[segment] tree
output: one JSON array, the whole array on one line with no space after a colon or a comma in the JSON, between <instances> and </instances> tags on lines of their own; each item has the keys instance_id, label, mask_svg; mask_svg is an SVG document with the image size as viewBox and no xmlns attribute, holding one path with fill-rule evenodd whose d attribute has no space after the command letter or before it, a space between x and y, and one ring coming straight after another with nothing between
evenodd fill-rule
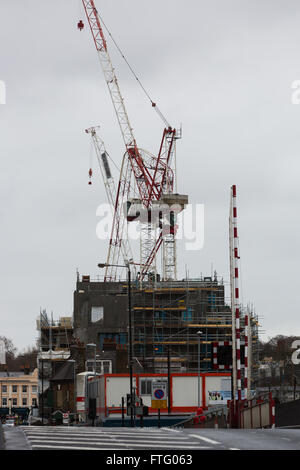
<instances>
[{"instance_id":1,"label":"tree","mask_svg":"<svg viewBox=\"0 0 300 470\"><path fill-rule=\"evenodd\" d=\"M294 341L300 337L292 336L277 335L277 336L270 338L265 342L260 342L260 360L262 360L266 357L271 357L275 361L282 361L285 363L290 362L292 351L291 346Z\"/></svg>"},{"instance_id":2,"label":"tree","mask_svg":"<svg viewBox=\"0 0 300 470\"><path fill-rule=\"evenodd\" d=\"M33 346L29 346L19 353L17 353L17 349L14 345L11 339L4 336L0 336L0 340L4 341L4 345L6 354L6 364L8 371L19 371L28 367L31 372L37 367L37 351L38 353L37 347Z\"/></svg>"},{"instance_id":3,"label":"tree","mask_svg":"<svg viewBox=\"0 0 300 470\"><path fill-rule=\"evenodd\" d=\"M6 360L8 359L12 359L14 358L16 353L17 353L17 349L14 345L11 339L8 338L4 336L0 336L0 341L1 339L4 343L6 355Z\"/></svg>"},{"instance_id":4,"label":"tree","mask_svg":"<svg viewBox=\"0 0 300 470\"><path fill-rule=\"evenodd\" d=\"M295 340L299 339L299 337L291 336L278 335L269 339L265 342L260 341L259 347L260 353L260 361L263 361L267 357L272 359L271 366L279 371L279 376L274 377L267 379L262 380L267 383L272 382L273 385L283 384L292 385L294 384L295 378L300 381L300 366L292 364L292 356L293 350L291 346Z\"/></svg>"}]
</instances>

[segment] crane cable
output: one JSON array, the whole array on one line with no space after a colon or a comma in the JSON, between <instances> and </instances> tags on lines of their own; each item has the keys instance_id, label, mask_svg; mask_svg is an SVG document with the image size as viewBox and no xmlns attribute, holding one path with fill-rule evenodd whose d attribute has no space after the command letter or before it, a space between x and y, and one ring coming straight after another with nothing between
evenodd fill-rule
<instances>
[{"instance_id":1,"label":"crane cable","mask_svg":"<svg viewBox=\"0 0 300 470\"><path fill-rule=\"evenodd\" d=\"M137 76L135 72L131 66L120 48L111 33L103 20L103 19L96 9L96 11L99 17L107 32L111 38L115 46L122 57L129 68L132 74L135 78L145 94L149 100L159 116L163 121L166 126L166 127L170 128L171 127L169 123L154 101L151 98L149 94Z\"/></svg>"}]
</instances>

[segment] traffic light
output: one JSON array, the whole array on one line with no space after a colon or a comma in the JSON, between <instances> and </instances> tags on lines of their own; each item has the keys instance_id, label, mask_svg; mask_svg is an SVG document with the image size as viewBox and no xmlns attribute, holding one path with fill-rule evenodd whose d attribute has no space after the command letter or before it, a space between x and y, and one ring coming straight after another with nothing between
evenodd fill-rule
<instances>
[{"instance_id":1,"label":"traffic light","mask_svg":"<svg viewBox=\"0 0 300 470\"><path fill-rule=\"evenodd\" d=\"M92 420L96 418L96 399L92 398L90 398L89 401L89 409L88 418Z\"/></svg>"},{"instance_id":2,"label":"traffic light","mask_svg":"<svg viewBox=\"0 0 300 470\"><path fill-rule=\"evenodd\" d=\"M126 396L126 402L127 416L130 416L131 414L131 396L132 395L128 394Z\"/></svg>"}]
</instances>

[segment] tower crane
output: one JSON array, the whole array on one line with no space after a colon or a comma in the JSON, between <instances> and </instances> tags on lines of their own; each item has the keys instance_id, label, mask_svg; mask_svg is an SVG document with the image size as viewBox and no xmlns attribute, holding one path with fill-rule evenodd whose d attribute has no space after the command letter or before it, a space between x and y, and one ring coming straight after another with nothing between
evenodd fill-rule
<instances>
[{"instance_id":1,"label":"tower crane","mask_svg":"<svg viewBox=\"0 0 300 470\"><path fill-rule=\"evenodd\" d=\"M129 119L116 75L108 51L107 45L99 15L93 0L82 0L83 5L107 85L124 142L125 148L114 207L114 214L107 261L106 280L115 280L116 273L111 265L117 263L123 241L123 234L124 226L121 214L125 203L128 208L128 221L136 219L134 209L138 205L143 209L144 219L139 220L141 226L140 235L140 267L139 280L143 281L146 275L156 270L154 266L157 252L163 244L163 279L168 280L176 279L176 242L175 238L177 229L176 220L177 213L183 210L188 201L187 196L174 194L174 172L171 168L174 164L176 139L180 137L175 129L170 126L157 107L151 99L151 104L163 119L165 126L157 157L138 146ZM176 204L176 209L171 211L166 215L163 210L166 206L171 208ZM81 19L77 27L82 30L84 25ZM137 189L138 198L133 190L135 185ZM133 174L135 184L131 182ZM155 213L158 217L153 217Z\"/></svg>"}]
</instances>

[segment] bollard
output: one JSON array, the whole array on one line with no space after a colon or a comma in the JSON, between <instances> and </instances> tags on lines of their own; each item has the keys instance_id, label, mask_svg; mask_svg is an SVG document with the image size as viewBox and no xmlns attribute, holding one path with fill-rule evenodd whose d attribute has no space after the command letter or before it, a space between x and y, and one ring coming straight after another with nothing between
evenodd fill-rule
<instances>
[{"instance_id":1,"label":"bollard","mask_svg":"<svg viewBox=\"0 0 300 470\"><path fill-rule=\"evenodd\" d=\"M123 428L125 423L124 422L124 397L122 397L122 426Z\"/></svg>"},{"instance_id":2,"label":"bollard","mask_svg":"<svg viewBox=\"0 0 300 470\"><path fill-rule=\"evenodd\" d=\"M215 416L214 428L217 429L218 429L218 415Z\"/></svg>"}]
</instances>

